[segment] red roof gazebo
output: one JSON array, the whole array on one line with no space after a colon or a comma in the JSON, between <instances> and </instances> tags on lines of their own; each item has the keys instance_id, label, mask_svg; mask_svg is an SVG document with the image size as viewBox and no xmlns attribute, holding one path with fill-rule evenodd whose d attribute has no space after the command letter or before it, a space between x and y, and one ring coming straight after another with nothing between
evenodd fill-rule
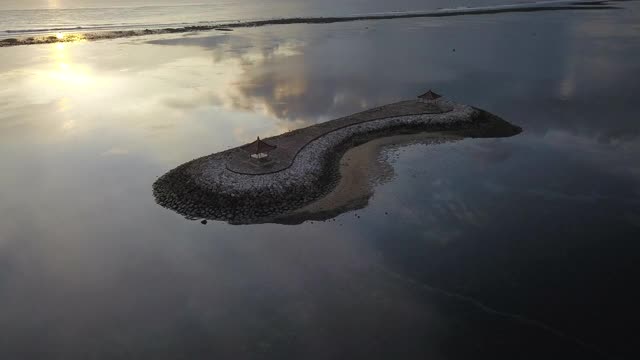
<instances>
[{"instance_id":1,"label":"red roof gazebo","mask_svg":"<svg viewBox=\"0 0 640 360\"><path fill-rule=\"evenodd\" d=\"M442 96L436 93L431 90L428 90L427 92L423 94L418 96L418 98L424 101L432 101L442 97Z\"/></svg>"},{"instance_id":2,"label":"red roof gazebo","mask_svg":"<svg viewBox=\"0 0 640 360\"><path fill-rule=\"evenodd\" d=\"M243 146L241 148L249 153L251 158L259 159L266 158L270 152L278 147L267 143L263 141L257 136L257 140L253 142Z\"/></svg>"}]
</instances>

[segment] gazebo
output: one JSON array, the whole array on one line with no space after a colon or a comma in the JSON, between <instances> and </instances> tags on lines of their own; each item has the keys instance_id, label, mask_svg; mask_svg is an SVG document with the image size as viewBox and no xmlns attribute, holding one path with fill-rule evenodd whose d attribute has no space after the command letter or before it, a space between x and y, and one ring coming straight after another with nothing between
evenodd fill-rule
<instances>
[{"instance_id":1,"label":"gazebo","mask_svg":"<svg viewBox=\"0 0 640 360\"><path fill-rule=\"evenodd\" d=\"M431 90L428 90L427 92L423 94L418 96L419 99L424 102L428 101L432 101L437 100L437 99L442 97L442 96L436 93Z\"/></svg>"},{"instance_id":2,"label":"gazebo","mask_svg":"<svg viewBox=\"0 0 640 360\"><path fill-rule=\"evenodd\" d=\"M256 159L264 159L268 157L268 153L276 149L276 146L267 143L263 141L257 136L257 140L253 142L246 145L242 146L242 149L248 152L251 158Z\"/></svg>"}]
</instances>

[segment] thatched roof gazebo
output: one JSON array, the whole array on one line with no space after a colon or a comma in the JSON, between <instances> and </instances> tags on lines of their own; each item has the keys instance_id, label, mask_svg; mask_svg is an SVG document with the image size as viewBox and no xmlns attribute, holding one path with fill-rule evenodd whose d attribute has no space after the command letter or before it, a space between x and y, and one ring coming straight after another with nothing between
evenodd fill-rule
<instances>
[{"instance_id":1,"label":"thatched roof gazebo","mask_svg":"<svg viewBox=\"0 0 640 360\"><path fill-rule=\"evenodd\" d=\"M423 94L418 96L419 99L423 101L432 101L437 100L437 99L442 97L442 96L436 93L431 90L428 90L427 92Z\"/></svg>"},{"instance_id":2,"label":"thatched roof gazebo","mask_svg":"<svg viewBox=\"0 0 640 360\"><path fill-rule=\"evenodd\" d=\"M249 153L251 158L258 159L263 159L268 157L268 153L272 151L278 147L267 143L263 141L257 136L257 140L241 147L243 150Z\"/></svg>"}]
</instances>

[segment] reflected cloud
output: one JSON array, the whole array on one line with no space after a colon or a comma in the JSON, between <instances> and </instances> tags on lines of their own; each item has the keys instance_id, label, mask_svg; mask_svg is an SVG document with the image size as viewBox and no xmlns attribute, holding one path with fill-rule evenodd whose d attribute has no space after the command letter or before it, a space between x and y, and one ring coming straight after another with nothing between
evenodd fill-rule
<instances>
[{"instance_id":1,"label":"reflected cloud","mask_svg":"<svg viewBox=\"0 0 640 360\"><path fill-rule=\"evenodd\" d=\"M640 74L640 68L621 54L624 49L613 52L604 49L606 43L597 43L595 50L586 47L591 46L590 32L583 33L584 21L577 24L555 22L548 25L542 34L538 33L529 44L498 40L493 43L476 39L468 31L474 24L464 24L446 39L439 37L439 27L427 33L409 28L392 33L380 32L362 32L358 25L345 25L337 35L325 29L313 34L298 33L293 38L305 38L305 41L290 40L291 34L269 39L253 34L228 34L211 37L183 37L162 41L166 44L199 47L212 54L215 63L235 60L236 77L225 90L226 99L214 99L211 103L221 102L228 108L257 112L276 119L283 129L300 127L356 112L377 105L413 96L425 87L436 87L442 83L446 95L468 99L470 103L483 104L486 96L505 99L498 106L509 112L503 115L517 122L525 122L529 130L540 131L550 128L576 129L582 128L601 133L608 132L609 137L640 135L630 115L636 103L628 98L639 91L638 82L630 81L629 74ZM458 52L473 51L476 43L492 45L493 51L476 52L475 60L480 66L497 71L473 71L476 65L460 64L456 54L450 51L452 41L457 43ZM537 41L545 41L546 54L533 60L525 49L535 47ZM540 60L545 62L549 77L542 77L528 69L540 66ZM513 67L517 76L527 80L514 83L513 74L499 69ZM499 40L504 31L497 26L489 32ZM621 88L615 97L607 96L607 89L613 86ZM601 117L619 116L615 124L602 122ZM538 24L528 24L532 33L540 32ZM575 57L585 51L598 56ZM345 41L346 37L355 37L358 41ZM524 107L531 110L525 114L519 113ZM457 32L464 33L467 38L460 39ZM421 47L407 47L415 43L422 43ZM514 47L525 47L524 51L514 51ZM382 29L389 25L377 24ZM539 94L535 99L528 94ZM426 60L429 66L420 66Z\"/></svg>"},{"instance_id":2,"label":"reflected cloud","mask_svg":"<svg viewBox=\"0 0 640 360\"><path fill-rule=\"evenodd\" d=\"M147 152L181 162L204 152L215 152L259 136L272 135L357 112L375 106L413 97L427 87L433 87L456 100L486 108L525 127L528 132L544 134L551 130L578 132L610 142L635 140L640 133L631 115L639 110L633 97L640 89L633 75L640 74L640 68L625 55L636 50L637 45L613 49L604 42L591 40L604 36L631 37L638 31L621 31L596 23L550 21L542 30L536 17L522 24L522 36L505 38L503 34L513 25L507 22L486 23L475 17L449 26L437 19L387 22L334 24L320 27L294 25L260 29L238 29L231 33L174 34L151 40L141 38L88 43L82 42L4 49L15 53L13 66L0 65L9 70L1 74L3 82L11 85L0 90L0 103L8 114L2 122L29 123L50 139L64 135L63 129L96 133L102 128L131 139L145 137ZM503 161L510 157L507 147L478 148L474 156L484 162ZM529 54L543 44L545 51L534 58ZM33 112L33 116L12 117L12 111L22 115ZM543 76L532 68L545 68ZM55 121L58 132L49 130Z\"/></svg>"},{"instance_id":3,"label":"reflected cloud","mask_svg":"<svg viewBox=\"0 0 640 360\"><path fill-rule=\"evenodd\" d=\"M472 144L466 144L470 149L469 154L476 160L484 164L493 164L503 162L510 158L515 150L514 146L508 142L497 140L488 141L476 142Z\"/></svg>"},{"instance_id":4,"label":"reflected cloud","mask_svg":"<svg viewBox=\"0 0 640 360\"><path fill-rule=\"evenodd\" d=\"M148 44L159 45L168 45L191 46L202 47L207 48L211 48L219 46L225 44L229 39L229 35L223 34L224 35L202 37L202 36L197 37L185 36L163 39L159 39L147 41Z\"/></svg>"},{"instance_id":5,"label":"reflected cloud","mask_svg":"<svg viewBox=\"0 0 640 360\"><path fill-rule=\"evenodd\" d=\"M372 267L392 263L394 253L408 249L401 266L412 260L442 270L434 279L461 271L475 259L490 259L469 271L498 269L488 273L488 289L501 284L500 275L512 276L496 258L495 240L534 237L540 232L579 228L575 249L585 249L584 236L624 238L622 221L638 229L640 129L637 124L640 67L635 60L640 44L626 37L638 24L621 24L622 15L606 28L593 17L580 21L594 25L591 29L578 26L572 18L548 16L520 22L462 18L448 21L444 27L421 27L422 21L336 24L319 27L279 27L239 30L224 36L183 37L149 44L140 39L0 48L0 158L3 168L0 208L3 214L0 241L1 284L5 287L3 324L15 325L6 343L14 348L31 349L40 341L87 354L96 349L94 339L129 350L168 338L169 347L194 348L192 340L224 338L213 346L249 349L252 355L266 349L261 345L299 343L299 349L331 349L336 340L354 336L350 323L366 330L357 337L366 345L383 323L399 336L386 342L403 345L411 335L416 345L445 336L460 323L459 309L448 298L442 307L424 306L425 296L412 284L400 285ZM347 214L336 223L310 224L285 229L274 225L235 227L192 224L154 205L147 187L156 176L179 163L267 134L274 134L419 94L427 86L463 102L477 105L525 127L525 133L512 141L473 140L435 146L407 154L395 183L382 186L361 219ZM568 243L561 236L508 243L525 249L521 259L525 267L535 262L524 245L551 249L537 255L547 260L562 252L554 247ZM454 245L463 240L472 245L468 257L425 251L409 242L416 233L420 241ZM349 314L336 333L326 320L329 313ZM62 330L44 337L41 324L32 319L40 319ZM619 37L614 48L598 38ZM525 311L529 293L507 290L522 297ZM388 210L391 217L365 215ZM461 341L477 342L466 331ZM549 201L563 205L561 210L549 207ZM475 333L487 332L486 322ZM479 280L460 284L479 286Z\"/></svg>"},{"instance_id":6,"label":"reflected cloud","mask_svg":"<svg viewBox=\"0 0 640 360\"><path fill-rule=\"evenodd\" d=\"M291 123L283 128L293 128L353 113L375 105L386 103L403 98L406 93L413 90L397 84L397 80L415 82L414 75L409 72L387 60L386 65L399 75L394 82L383 85L388 75L376 68L386 63L380 62L366 63L383 51L382 44L371 47L371 43L356 48L339 37L326 37L321 33L312 35L305 41L299 40L300 34L292 39L278 38L266 39L260 36L234 35L219 35L211 37L186 37L158 40L150 43L177 46L200 47L212 54L213 64L234 63L240 71L231 88L225 88L225 93L230 98L224 101L225 106L250 111L262 112L281 121ZM365 61L345 62L348 58L369 60ZM423 85L409 87L422 90ZM397 88L403 88L403 92L396 92ZM364 33L372 38L377 35ZM372 74L384 76L372 78ZM339 52L344 52L343 56L337 56ZM357 36L362 36L358 28ZM329 64L322 60L330 60Z\"/></svg>"},{"instance_id":7,"label":"reflected cloud","mask_svg":"<svg viewBox=\"0 0 640 360\"><path fill-rule=\"evenodd\" d=\"M125 155L129 154L129 150L122 148L114 147L102 153L103 156L123 155Z\"/></svg>"}]
</instances>

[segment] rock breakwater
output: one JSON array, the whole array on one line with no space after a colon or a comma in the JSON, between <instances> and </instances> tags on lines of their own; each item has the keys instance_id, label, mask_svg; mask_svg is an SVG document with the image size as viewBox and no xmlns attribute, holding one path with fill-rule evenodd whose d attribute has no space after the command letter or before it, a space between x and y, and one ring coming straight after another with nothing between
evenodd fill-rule
<instances>
[{"instance_id":1,"label":"rock breakwater","mask_svg":"<svg viewBox=\"0 0 640 360\"><path fill-rule=\"evenodd\" d=\"M458 131L465 136L507 136L520 132L518 128L485 111L441 98L437 100L425 102L417 100L399 102L273 137L264 141L277 146L278 151L261 163L240 147L202 157L183 164L163 175L152 186L157 203L189 218L227 221L234 224L243 224L267 222L271 219L278 218L321 198L334 188L339 180L339 160L347 149L382 136L429 131ZM250 172L238 171L247 168Z\"/></svg>"}]
</instances>

